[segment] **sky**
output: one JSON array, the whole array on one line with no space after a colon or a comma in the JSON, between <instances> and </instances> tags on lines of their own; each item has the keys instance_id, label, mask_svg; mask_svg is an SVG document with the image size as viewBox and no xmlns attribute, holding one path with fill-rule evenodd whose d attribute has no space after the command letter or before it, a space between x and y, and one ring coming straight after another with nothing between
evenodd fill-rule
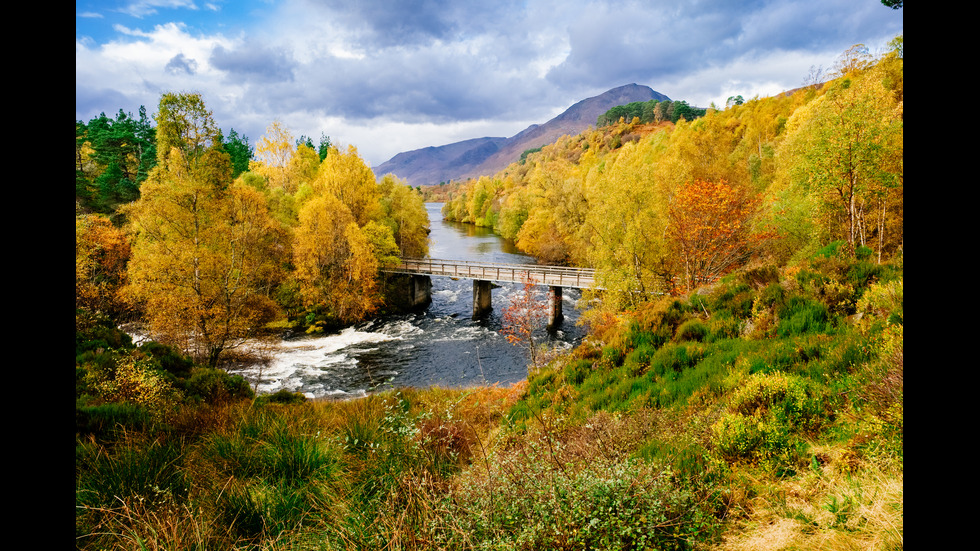
<instances>
[{"instance_id":1,"label":"sky","mask_svg":"<svg viewBox=\"0 0 980 551\"><path fill-rule=\"evenodd\" d=\"M584 2L569 0L76 0L76 120L86 122L102 113L114 118L118 112L155 114L161 96L168 92L198 92L226 135L232 128L255 146L271 123L278 121L296 137L327 135L336 146L354 145L369 166L379 166L397 153L486 136L511 137L531 124L546 122L578 101L633 82L697 107L723 106L729 96L766 97L801 86L815 70L830 73L837 58L854 44L864 44L872 53L884 51L889 40L903 33L903 10L891 10L876 0L598 0Z\"/></svg>"}]
</instances>

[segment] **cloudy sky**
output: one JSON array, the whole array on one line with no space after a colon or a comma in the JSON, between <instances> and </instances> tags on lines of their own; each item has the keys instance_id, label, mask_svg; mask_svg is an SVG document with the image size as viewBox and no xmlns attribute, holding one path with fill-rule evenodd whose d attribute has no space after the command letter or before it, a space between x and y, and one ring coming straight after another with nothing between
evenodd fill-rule
<instances>
[{"instance_id":1,"label":"cloudy sky","mask_svg":"<svg viewBox=\"0 0 980 551\"><path fill-rule=\"evenodd\" d=\"M903 31L903 10L891 10L876 0L599 0L584 2L565 0L76 0L76 119L86 122L101 112L113 117L120 109L135 114L143 105L152 116L163 92L199 92L221 128L234 129L256 145L270 123L279 119L296 137L328 135L335 144L354 144L368 163L375 167L399 152L484 136L510 137L533 123L544 123L574 103L620 85L638 83L695 106L723 105L729 96L762 97L800 86L814 67L829 71L837 57L852 45L863 43L874 53Z\"/></svg>"}]
</instances>

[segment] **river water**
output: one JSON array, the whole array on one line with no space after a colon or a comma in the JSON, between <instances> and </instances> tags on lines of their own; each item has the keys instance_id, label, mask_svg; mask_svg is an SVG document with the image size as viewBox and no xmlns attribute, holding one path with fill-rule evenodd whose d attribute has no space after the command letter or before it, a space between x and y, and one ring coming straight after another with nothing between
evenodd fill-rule
<instances>
[{"instance_id":1,"label":"river water","mask_svg":"<svg viewBox=\"0 0 980 551\"><path fill-rule=\"evenodd\" d=\"M265 366L239 366L228 371L241 374L263 394L285 389L303 393L311 398L353 398L375 391L398 387L464 387L496 383L507 385L526 379L528 361L522 349L509 343L501 333L501 314L511 299L522 291L522 285L502 283L492 290L493 311L484 319L472 320L472 280L432 276L432 304L423 312L382 317L344 330L338 334L305 336L282 341L271 361ZM534 263L535 259L518 251L513 244L485 228L443 221L441 214L442 203L426 203L430 224L430 254L431 258L509 263ZM584 335L584 330L576 324L578 317L575 305L580 296L579 290L565 288L563 292L564 323L550 335L542 328L535 339L559 348L572 348ZM541 288L540 300L545 300L545 289Z\"/></svg>"}]
</instances>

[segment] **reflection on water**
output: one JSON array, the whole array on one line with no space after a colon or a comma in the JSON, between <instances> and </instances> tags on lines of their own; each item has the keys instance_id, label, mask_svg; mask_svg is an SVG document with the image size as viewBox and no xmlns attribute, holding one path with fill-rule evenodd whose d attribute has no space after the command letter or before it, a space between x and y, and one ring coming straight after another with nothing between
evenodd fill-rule
<instances>
[{"instance_id":1,"label":"reflection on water","mask_svg":"<svg viewBox=\"0 0 980 551\"><path fill-rule=\"evenodd\" d=\"M423 312L378 318L332 335L308 336L283 342L272 362L260 370L257 366L242 366L231 371L240 373L253 382L259 378L259 393L274 392L283 388L304 393L311 397L356 397L377 389L408 386L419 387L439 386L458 387L497 383L511 384L527 377L527 362L520 348L512 345L500 334L502 311L521 288L514 284L502 284L492 290L493 311L484 319L472 320L472 280L432 277L432 304ZM535 259L517 251L512 242L501 238L486 228L441 221L441 203L430 203L426 205L430 220L430 257L435 258L512 263L533 263ZM565 321L557 332L548 335L543 328L537 338L558 347L571 348L584 334L576 324L578 316L574 306L580 295L576 289L565 289L563 295Z\"/></svg>"}]
</instances>

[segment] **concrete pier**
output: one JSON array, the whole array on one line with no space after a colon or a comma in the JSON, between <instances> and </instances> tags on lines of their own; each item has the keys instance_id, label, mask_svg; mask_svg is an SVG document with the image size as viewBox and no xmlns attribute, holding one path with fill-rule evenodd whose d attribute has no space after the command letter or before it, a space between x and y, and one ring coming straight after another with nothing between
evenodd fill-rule
<instances>
[{"instance_id":1,"label":"concrete pier","mask_svg":"<svg viewBox=\"0 0 980 551\"><path fill-rule=\"evenodd\" d=\"M549 297L547 330L552 331L561 325L564 318L562 311L562 287L558 286L550 286L548 296Z\"/></svg>"},{"instance_id":2,"label":"concrete pier","mask_svg":"<svg viewBox=\"0 0 980 551\"><path fill-rule=\"evenodd\" d=\"M409 283L408 296L409 303L411 308L426 308L431 302L431 287L432 289L431 277L426 275L411 275Z\"/></svg>"},{"instance_id":3,"label":"concrete pier","mask_svg":"<svg viewBox=\"0 0 980 551\"><path fill-rule=\"evenodd\" d=\"M491 292L492 282L485 280L475 280L473 282L473 319L479 319L485 316L492 310L491 297Z\"/></svg>"}]
</instances>

